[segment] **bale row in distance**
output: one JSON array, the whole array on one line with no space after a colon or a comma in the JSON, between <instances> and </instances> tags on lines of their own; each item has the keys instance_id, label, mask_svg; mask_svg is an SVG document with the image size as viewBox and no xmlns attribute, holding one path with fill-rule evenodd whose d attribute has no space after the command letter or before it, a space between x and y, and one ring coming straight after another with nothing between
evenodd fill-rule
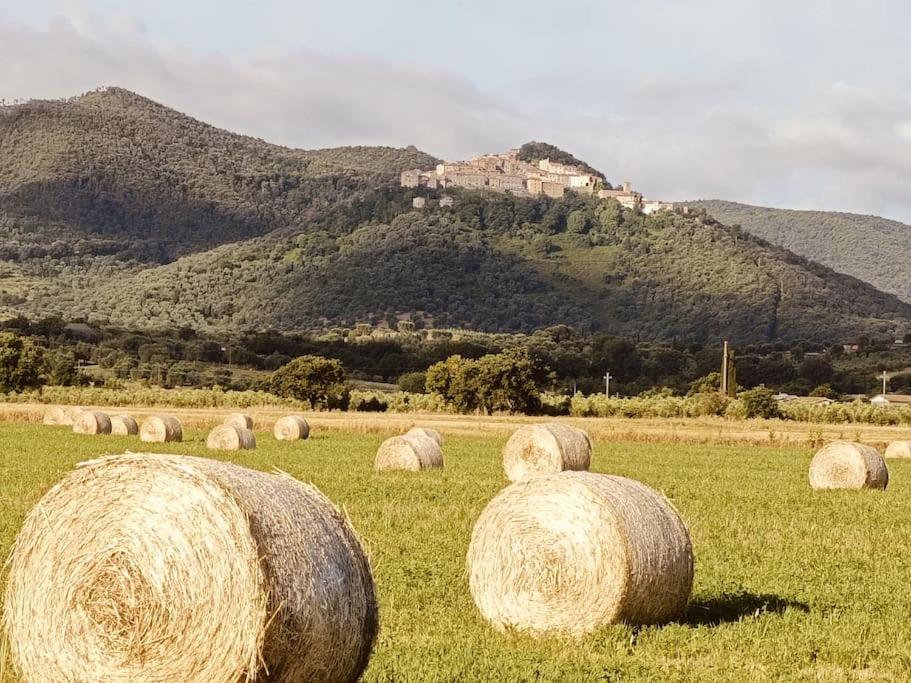
<instances>
[{"instance_id":1,"label":"bale row in distance","mask_svg":"<svg viewBox=\"0 0 911 683\"><path fill-rule=\"evenodd\" d=\"M150 417L144 421L140 429L140 440L144 442L155 443L178 442L182 441L183 435L181 423L175 418L171 416L156 415Z\"/></svg>"},{"instance_id":2,"label":"bale row in distance","mask_svg":"<svg viewBox=\"0 0 911 683\"><path fill-rule=\"evenodd\" d=\"M249 470L230 463L173 455L127 454L84 463L49 491L28 515L11 551L3 617L15 667L22 679L82 681L177 680L193 683L266 679L286 683L305 681L355 681L366 666L377 631L378 621L374 582L360 541L342 514L318 490L288 477Z\"/></svg>"},{"instance_id":3,"label":"bale row in distance","mask_svg":"<svg viewBox=\"0 0 911 683\"><path fill-rule=\"evenodd\" d=\"M273 430L274 439L281 441L291 441L307 439L310 431L309 425L303 417L296 415L289 415L278 419L274 425Z\"/></svg>"},{"instance_id":4,"label":"bale row in distance","mask_svg":"<svg viewBox=\"0 0 911 683\"><path fill-rule=\"evenodd\" d=\"M557 423L522 426L514 432L504 447L502 455L505 474L510 481L518 481L532 476L571 470L583 471L589 469L590 465L592 446L590 438L586 432L571 426Z\"/></svg>"},{"instance_id":5,"label":"bale row in distance","mask_svg":"<svg viewBox=\"0 0 911 683\"><path fill-rule=\"evenodd\" d=\"M439 445L430 437L415 433L392 437L384 441L380 446L376 455L374 466L376 470L398 470L419 471L432 468L443 468L443 453Z\"/></svg>"},{"instance_id":6,"label":"bale row in distance","mask_svg":"<svg viewBox=\"0 0 911 683\"><path fill-rule=\"evenodd\" d=\"M256 441L254 433L249 429L226 424L222 424L215 427L209 434L206 441L206 447L215 450L230 450L228 451L256 449Z\"/></svg>"},{"instance_id":7,"label":"bale row in distance","mask_svg":"<svg viewBox=\"0 0 911 683\"><path fill-rule=\"evenodd\" d=\"M816 453L809 466L809 482L812 489L886 489L889 477L885 462L877 450L864 444L849 442L834 442L825 446Z\"/></svg>"},{"instance_id":8,"label":"bale row in distance","mask_svg":"<svg viewBox=\"0 0 911 683\"><path fill-rule=\"evenodd\" d=\"M77 406L66 407L56 406L47 410L44 414L42 421L44 425L55 426L72 426L76 417L85 409Z\"/></svg>"},{"instance_id":9,"label":"bale row in distance","mask_svg":"<svg viewBox=\"0 0 911 683\"><path fill-rule=\"evenodd\" d=\"M692 546L686 527L672 504L661 494L634 480L589 472L569 471L530 477L506 487L486 507L474 527L467 557L470 591L481 613L499 630L515 629L536 636L581 636L601 626L622 621L639 625L669 620L683 612L691 592L694 569Z\"/></svg>"}]
</instances>

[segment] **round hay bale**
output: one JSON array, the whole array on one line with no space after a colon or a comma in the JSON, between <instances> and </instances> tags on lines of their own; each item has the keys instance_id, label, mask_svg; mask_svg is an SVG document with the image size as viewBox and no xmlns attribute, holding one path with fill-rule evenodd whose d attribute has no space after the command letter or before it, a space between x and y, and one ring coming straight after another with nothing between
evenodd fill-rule
<instances>
[{"instance_id":1,"label":"round hay bale","mask_svg":"<svg viewBox=\"0 0 911 683\"><path fill-rule=\"evenodd\" d=\"M817 452L811 462L809 470L809 481L812 489L885 489L888 483L888 471L884 460L877 450L867 445L851 442L834 442L825 446Z\"/></svg>"},{"instance_id":2,"label":"round hay bale","mask_svg":"<svg viewBox=\"0 0 911 683\"><path fill-rule=\"evenodd\" d=\"M285 441L290 441L307 439L310 431L309 425L303 417L296 415L288 415L277 420L273 428L273 433L276 440Z\"/></svg>"},{"instance_id":3,"label":"round hay bale","mask_svg":"<svg viewBox=\"0 0 911 683\"><path fill-rule=\"evenodd\" d=\"M110 432L114 435L126 436L138 434L139 428L136 420L132 417L128 415L115 415L110 417L112 427Z\"/></svg>"},{"instance_id":4,"label":"round hay bale","mask_svg":"<svg viewBox=\"0 0 911 683\"><path fill-rule=\"evenodd\" d=\"M911 441L893 441L887 447L885 453L885 458L911 458Z\"/></svg>"},{"instance_id":5,"label":"round hay bale","mask_svg":"<svg viewBox=\"0 0 911 683\"><path fill-rule=\"evenodd\" d=\"M368 662L378 623L375 589L368 561L354 530L324 494L285 475L268 474L202 458L130 453L84 463L48 492L28 515L11 552L3 617L16 670L25 681L144 681L231 682L266 679L286 683L306 681L355 681Z\"/></svg>"},{"instance_id":6,"label":"round hay bale","mask_svg":"<svg viewBox=\"0 0 911 683\"><path fill-rule=\"evenodd\" d=\"M430 438L437 443L437 444L441 449L443 446L443 438L441 433L436 429L426 427L414 426L405 435L416 434Z\"/></svg>"},{"instance_id":7,"label":"round hay bale","mask_svg":"<svg viewBox=\"0 0 911 683\"><path fill-rule=\"evenodd\" d=\"M532 477L508 486L484 509L473 530L467 558L471 594L482 614L499 630L515 629L537 636L581 636L599 627L623 621L634 625L668 621L683 612L692 588L694 565L690 537L675 508L663 495L638 482L626 478L586 472L565 472Z\"/></svg>"},{"instance_id":8,"label":"round hay bale","mask_svg":"<svg viewBox=\"0 0 911 683\"><path fill-rule=\"evenodd\" d=\"M176 442L182 441L182 427L180 421L171 416L152 416L144 421L140 429L140 441L153 443Z\"/></svg>"},{"instance_id":9,"label":"round hay bale","mask_svg":"<svg viewBox=\"0 0 911 683\"><path fill-rule=\"evenodd\" d=\"M112 423L110 418L106 413L99 411L82 411L75 419L73 423L73 432L77 434L85 434L89 435L104 434L111 434L112 430Z\"/></svg>"},{"instance_id":10,"label":"round hay bale","mask_svg":"<svg viewBox=\"0 0 911 683\"><path fill-rule=\"evenodd\" d=\"M256 444L255 435L251 430L230 425L223 424L215 427L209 434L206 441L207 448L215 450L237 450L256 449Z\"/></svg>"},{"instance_id":11,"label":"round hay bale","mask_svg":"<svg viewBox=\"0 0 911 683\"><path fill-rule=\"evenodd\" d=\"M379 448L375 460L375 470L401 470L418 471L431 468L443 468L443 454L438 444L431 438L417 434L410 434L392 437L383 442Z\"/></svg>"},{"instance_id":12,"label":"round hay bale","mask_svg":"<svg viewBox=\"0 0 911 683\"><path fill-rule=\"evenodd\" d=\"M254 427L254 422L252 417L246 414L240 413L232 413L225 418L223 424L237 427L243 429L252 430Z\"/></svg>"},{"instance_id":13,"label":"round hay bale","mask_svg":"<svg viewBox=\"0 0 911 683\"><path fill-rule=\"evenodd\" d=\"M502 454L504 471L509 481L518 481L534 475L553 473L568 470L588 470L590 465L592 445L588 434L582 430L567 425L556 423L523 426L514 432L504 447Z\"/></svg>"},{"instance_id":14,"label":"round hay bale","mask_svg":"<svg viewBox=\"0 0 911 683\"><path fill-rule=\"evenodd\" d=\"M85 409L78 407L69 407L55 406L47 410L43 417L43 425L66 426L72 426L75 418Z\"/></svg>"}]
</instances>

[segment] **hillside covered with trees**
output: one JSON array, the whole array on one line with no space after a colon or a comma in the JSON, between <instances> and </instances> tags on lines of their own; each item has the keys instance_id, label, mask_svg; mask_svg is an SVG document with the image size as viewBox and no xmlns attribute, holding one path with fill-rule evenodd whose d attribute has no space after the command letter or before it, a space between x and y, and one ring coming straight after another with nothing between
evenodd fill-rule
<instances>
[{"instance_id":1,"label":"hillside covered with trees","mask_svg":"<svg viewBox=\"0 0 911 683\"><path fill-rule=\"evenodd\" d=\"M398 187L402 169L431 166L437 160L415 149L351 148L312 151L292 150L219 130L126 91L111 88L67 101L33 103L0 109L0 303L9 312L141 329L157 328L242 333L252 330L319 331L412 322L417 328L465 328L489 332L519 332L565 323L581 331L647 340L712 343L723 337L743 343L806 340L831 343L859 337L902 336L911 317L911 306L856 279L836 273L698 211L640 215L614 202L569 193L561 199L523 199L489 192L447 191L455 205L439 207L439 192ZM523 154L575 159L542 143L529 143ZM428 199L426 209L411 208L418 194Z\"/></svg>"},{"instance_id":2,"label":"hillside covered with trees","mask_svg":"<svg viewBox=\"0 0 911 683\"><path fill-rule=\"evenodd\" d=\"M740 225L745 231L807 258L870 283L882 291L894 294L905 301L911 302L911 280L906 276L911 258L911 225L875 216L835 212L792 210L765 208L717 200L694 202L720 220L731 225Z\"/></svg>"}]
</instances>

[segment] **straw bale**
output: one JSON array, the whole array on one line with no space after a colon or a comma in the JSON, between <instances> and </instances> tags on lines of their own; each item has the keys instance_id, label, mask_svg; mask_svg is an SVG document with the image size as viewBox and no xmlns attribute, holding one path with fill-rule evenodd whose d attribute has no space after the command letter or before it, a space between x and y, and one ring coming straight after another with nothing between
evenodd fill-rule
<instances>
[{"instance_id":1,"label":"straw bale","mask_svg":"<svg viewBox=\"0 0 911 683\"><path fill-rule=\"evenodd\" d=\"M140 429L140 437L141 441L154 443L175 442L181 442L183 437L181 424L177 418L171 416L158 415L150 417L144 421Z\"/></svg>"},{"instance_id":2,"label":"straw bale","mask_svg":"<svg viewBox=\"0 0 911 683\"><path fill-rule=\"evenodd\" d=\"M419 434L407 434L407 435L391 437L382 443L378 450L375 460L375 470L401 470L418 471L431 468L443 468L443 456L441 448L433 439Z\"/></svg>"},{"instance_id":3,"label":"straw bale","mask_svg":"<svg viewBox=\"0 0 911 683\"><path fill-rule=\"evenodd\" d=\"M589 470L592 446L590 438L586 432L568 425L554 423L522 426L515 431L506 444L502 452L504 472L510 481L517 481L534 475L552 473L568 470Z\"/></svg>"},{"instance_id":4,"label":"straw bale","mask_svg":"<svg viewBox=\"0 0 911 683\"><path fill-rule=\"evenodd\" d=\"M310 431L309 425L303 417L296 415L288 415L277 420L273 428L273 434L276 440L289 441L307 439Z\"/></svg>"},{"instance_id":5,"label":"straw bale","mask_svg":"<svg viewBox=\"0 0 911 683\"><path fill-rule=\"evenodd\" d=\"M887 447L885 453L885 458L911 458L911 441L893 441Z\"/></svg>"},{"instance_id":6,"label":"straw bale","mask_svg":"<svg viewBox=\"0 0 911 683\"><path fill-rule=\"evenodd\" d=\"M110 418L106 413L99 411L82 411L75 419L73 423L73 432L77 434L85 434L89 435L102 434L111 434L112 430L112 424Z\"/></svg>"},{"instance_id":7,"label":"straw bale","mask_svg":"<svg viewBox=\"0 0 911 683\"><path fill-rule=\"evenodd\" d=\"M532 477L510 485L497 495L482 513L473 530L467 560L471 594L482 614L499 630L515 629L536 636L581 636L600 627L622 621L632 624L660 623L674 618L684 610L691 592L694 569L692 547L686 527L669 501L661 494L634 480L589 472L564 472Z\"/></svg>"},{"instance_id":8,"label":"straw bale","mask_svg":"<svg viewBox=\"0 0 911 683\"><path fill-rule=\"evenodd\" d=\"M888 483L888 471L884 460L877 450L864 444L849 442L833 442L820 449L812 459L809 470L809 481L812 489L885 489Z\"/></svg>"},{"instance_id":9,"label":"straw bale","mask_svg":"<svg viewBox=\"0 0 911 683\"><path fill-rule=\"evenodd\" d=\"M443 438L441 433L435 429L427 427L415 426L410 429L405 435L416 434L430 438L435 441L441 449L443 446Z\"/></svg>"},{"instance_id":10,"label":"straw bale","mask_svg":"<svg viewBox=\"0 0 911 683\"><path fill-rule=\"evenodd\" d=\"M252 417L243 413L232 413L227 416L223 422L224 425L231 425L243 429L253 430L254 426L254 421Z\"/></svg>"},{"instance_id":11,"label":"straw bale","mask_svg":"<svg viewBox=\"0 0 911 683\"><path fill-rule=\"evenodd\" d=\"M206 441L207 448L215 450L244 450L256 448L256 442L254 433L250 429L242 428L231 425L224 424L215 427L209 434Z\"/></svg>"},{"instance_id":12,"label":"straw bale","mask_svg":"<svg viewBox=\"0 0 911 683\"><path fill-rule=\"evenodd\" d=\"M72 426L75 419L84 409L77 406L70 406L66 407L60 406L56 406L48 409L44 414L43 421L43 425L53 425Z\"/></svg>"},{"instance_id":13,"label":"straw bale","mask_svg":"<svg viewBox=\"0 0 911 683\"><path fill-rule=\"evenodd\" d=\"M115 435L127 436L128 435L137 435L139 430L137 422L134 418L128 415L115 415L110 417L112 428L111 433Z\"/></svg>"},{"instance_id":14,"label":"straw bale","mask_svg":"<svg viewBox=\"0 0 911 683\"><path fill-rule=\"evenodd\" d=\"M282 683L355 681L366 666L377 631L378 618L374 584L368 562L357 536L341 513L318 490L286 476L249 470L233 464L192 457L127 453L82 464L49 491L28 515L11 551L3 617L17 674L27 681L178 681L190 683L232 683L266 679Z\"/></svg>"}]
</instances>

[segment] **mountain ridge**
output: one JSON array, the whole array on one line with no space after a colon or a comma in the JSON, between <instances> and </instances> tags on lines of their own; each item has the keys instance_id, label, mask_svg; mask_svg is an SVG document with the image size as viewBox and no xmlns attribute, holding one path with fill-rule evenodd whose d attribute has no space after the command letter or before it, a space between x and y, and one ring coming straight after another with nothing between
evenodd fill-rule
<instances>
[{"instance_id":1,"label":"mountain ridge","mask_svg":"<svg viewBox=\"0 0 911 683\"><path fill-rule=\"evenodd\" d=\"M643 339L705 341L725 336L737 341L820 339L831 341L862 334L900 334L911 319L911 306L856 279L842 275L696 211L642 215L617 203L570 192L562 200L447 189L455 204L450 210L438 205L442 191L399 187L398 173L409 168L432 166L438 159L414 148L350 147L319 150L293 150L218 129L121 88L70 99L4 107L0 123L0 189L0 301L9 312L113 322L125 326L187 326L210 330L278 328L286 330L321 329L409 317L427 325L495 331L525 331L561 323ZM543 142L534 149L566 153ZM425 199L426 209L411 206L416 196Z\"/></svg>"},{"instance_id":2,"label":"mountain ridge","mask_svg":"<svg viewBox=\"0 0 911 683\"><path fill-rule=\"evenodd\" d=\"M841 272L869 282L882 291L899 296L903 301L911 302L911 279L901 277L911 260L911 226L898 221L874 215L826 211L785 209L757 206L721 200L697 200L686 204L703 208L723 222L740 225L745 230L772 243Z\"/></svg>"}]
</instances>

